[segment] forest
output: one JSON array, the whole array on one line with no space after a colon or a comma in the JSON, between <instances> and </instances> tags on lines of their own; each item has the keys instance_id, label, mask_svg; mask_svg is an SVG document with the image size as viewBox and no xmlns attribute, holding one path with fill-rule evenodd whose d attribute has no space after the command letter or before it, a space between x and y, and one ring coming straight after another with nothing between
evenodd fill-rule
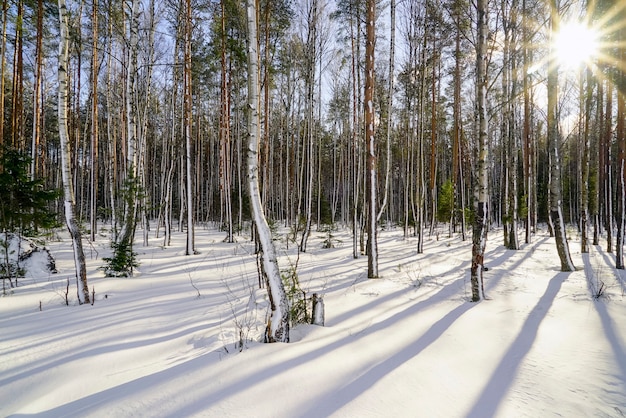
<instances>
[{"instance_id":1,"label":"forest","mask_svg":"<svg viewBox=\"0 0 626 418\"><path fill-rule=\"evenodd\" d=\"M77 255L101 233L110 237L112 253L104 269L107 276L131 276L136 265L134 242L156 240L169 247L173 231L186 233L185 254L197 254L194 228L211 224L223 232L225 242L234 242L239 233L252 228L279 319L284 292L273 257L271 230L288 227L292 242L305 254L311 232L351 229L353 258L367 256L368 278L378 277L377 231L400 226L405 237L417 237L415 253L422 254L424 238L440 234L472 239L472 301L483 299L483 261L489 228L503 227L502 240L489 244L515 250L532 241L537 225L546 223L556 242L562 271L574 270L565 227L569 225L580 235L581 253L600 243L613 255L616 269L624 269L626 118L626 4L618 0L335 0L288 1L112 0L2 0L0 97L1 185L0 222L6 242L9 233L42 234L56 222L67 224ZM83 261L76 257L80 303L89 302L89 289ZM287 340L288 330L269 329L268 340ZM13 274L5 262L3 281Z\"/></svg>"}]
</instances>

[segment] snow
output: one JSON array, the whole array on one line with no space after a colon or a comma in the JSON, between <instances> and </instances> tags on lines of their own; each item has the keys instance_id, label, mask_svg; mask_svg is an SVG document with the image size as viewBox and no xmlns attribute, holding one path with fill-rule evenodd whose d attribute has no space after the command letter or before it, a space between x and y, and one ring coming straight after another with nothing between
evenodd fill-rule
<instances>
[{"instance_id":1,"label":"snow","mask_svg":"<svg viewBox=\"0 0 626 418\"><path fill-rule=\"evenodd\" d=\"M106 236L86 248L90 289L95 288L96 304L78 306L74 289L70 289L71 307L63 305L66 277L74 277L71 241L65 236L46 245L57 259L58 274L46 274L35 268L10 295L0 299L0 416L83 417L192 417L378 417L399 416L450 417L537 417L568 416L620 417L626 414L626 272L613 270L614 256L594 245L590 254L581 255L576 237L569 242L577 272L561 273L554 240L542 230L517 252L503 248L501 231L490 232L486 255L485 290L488 301L469 303L471 242L447 237L442 226L438 241L434 236L425 242L423 254L415 254L414 238L404 239L400 230L379 231L380 279L368 280L366 259L353 259L349 231L335 232L338 248L322 249L322 234L312 233L310 249L299 256L298 269L302 289L324 296L326 326L300 325L291 330L291 343L259 344L268 310L266 289L259 289L253 245L244 235L234 244L222 243L224 232L196 228L196 245L199 255L185 256L185 233L174 234L171 247L163 248L155 237L149 247L136 246L141 265L134 278L104 278L99 268L110 250ZM276 240L280 268L286 270L295 262L297 245ZM602 298L594 299L601 280L606 284ZM242 351L237 347L242 334L246 342Z\"/></svg>"}]
</instances>

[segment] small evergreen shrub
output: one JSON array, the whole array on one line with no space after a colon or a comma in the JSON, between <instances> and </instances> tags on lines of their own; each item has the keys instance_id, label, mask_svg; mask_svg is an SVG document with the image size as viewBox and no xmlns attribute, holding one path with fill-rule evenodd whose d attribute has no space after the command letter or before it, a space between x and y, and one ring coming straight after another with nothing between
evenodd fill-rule
<instances>
[{"instance_id":1,"label":"small evergreen shrub","mask_svg":"<svg viewBox=\"0 0 626 418\"><path fill-rule=\"evenodd\" d=\"M114 250L112 256L103 258L105 264L102 268L104 271L106 277L131 277L135 268L140 267L137 258L137 253L132 250L132 243L121 242L119 243L112 242L110 247Z\"/></svg>"},{"instance_id":2,"label":"small evergreen shrub","mask_svg":"<svg viewBox=\"0 0 626 418\"><path fill-rule=\"evenodd\" d=\"M290 309L289 315L290 319L290 326L306 323L310 323L310 316L307 304L307 298L306 291L301 288L295 266L291 266L289 270L282 272L281 276L284 286Z\"/></svg>"}]
</instances>

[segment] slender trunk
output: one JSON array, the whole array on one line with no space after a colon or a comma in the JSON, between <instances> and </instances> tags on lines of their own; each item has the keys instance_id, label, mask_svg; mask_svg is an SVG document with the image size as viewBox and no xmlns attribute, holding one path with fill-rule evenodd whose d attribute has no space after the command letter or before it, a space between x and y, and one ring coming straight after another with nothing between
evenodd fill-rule
<instances>
[{"instance_id":1,"label":"slender trunk","mask_svg":"<svg viewBox=\"0 0 626 418\"><path fill-rule=\"evenodd\" d=\"M0 44L0 149L4 142L4 135L5 117L4 119L5 108L4 104L5 98L5 82L6 60L7 29L8 13L8 0L3 0L2 5L2 30Z\"/></svg>"},{"instance_id":2,"label":"slender trunk","mask_svg":"<svg viewBox=\"0 0 626 418\"><path fill-rule=\"evenodd\" d=\"M529 41L527 16L528 12L526 2L526 0L523 0L522 38L523 80L523 98L524 102L523 109L523 134L525 194L526 201L525 234L525 241L527 244L531 243L532 219L534 187L534 182L532 181L531 128L530 94L529 71L530 63L528 50L530 46Z\"/></svg>"},{"instance_id":3,"label":"slender trunk","mask_svg":"<svg viewBox=\"0 0 626 418\"><path fill-rule=\"evenodd\" d=\"M376 0L367 0L366 5L366 48L365 55L365 85L364 102L365 134L367 146L367 172L368 180L367 184L368 202L369 207L368 214L368 235L367 244L368 266L368 278L379 278L378 266L377 221L377 164L375 134L374 89L374 80L375 32L375 14Z\"/></svg>"},{"instance_id":4,"label":"slender trunk","mask_svg":"<svg viewBox=\"0 0 626 418\"><path fill-rule=\"evenodd\" d=\"M90 221L91 241L95 241L97 230L97 202L98 180L98 108L98 0L92 1L92 61L91 65L92 89L91 100L92 104L91 113L91 164L91 186L90 215Z\"/></svg>"},{"instance_id":5,"label":"slender trunk","mask_svg":"<svg viewBox=\"0 0 626 418\"><path fill-rule=\"evenodd\" d=\"M194 194L192 172L192 125L193 121L192 112L192 90L191 67L191 45L192 41L191 36L191 28L192 24L191 17L191 0L186 0L185 5L185 33L184 72L184 122L185 148L186 152L185 161L186 175L187 219L187 228L186 255L195 255L194 238L193 198Z\"/></svg>"},{"instance_id":6,"label":"slender trunk","mask_svg":"<svg viewBox=\"0 0 626 418\"><path fill-rule=\"evenodd\" d=\"M393 124L393 107L394 85L395 51L396 0L390 0L390 42L388 80L387 121L386 150L386 161L385 178L383 198L376 221L380 221L381 217L387 206L389 198L389 194L391 171L391 144Z\"/></svg>"},{"instance_id":7,"label":"slender trunk","mask_svg":"<svg viewBox=\"0 0 626 418\"><path fill-rule=\"evenodd\" d=\"M583 74L581 69L580 80L580 111L581 119L578 124L583 127L581 136L582 140L582 167L580 210L581 246L581 253L589 253L588 233L589 211L589 196L590 164L589 160L590 150L590 133L591 107L592 81L590 72L586 73L586 80L583 79ZM586 89L584 84L586 81Z\"/></svg>"},{"instance_id":8,"label":"slender trunk","mask_svg":"<svg viewBox=\"0 0 626 418\"><path fill-rule=\"evenodd\" d=\"M476 44L477 102L478 157L477 172L475 218L473 230L473 237L471 271L472 301L476 302L484 299L483 268L487 236L487 226L489 217L488 198L488 144L487 121L487 50L487 0L477 0L477 40Z\"/></svg>"},{"instance_id":9,"label":"slender trunk","mask_svg":"<svg viewBox=\"0 0 626 418\"><path fill-rule=\"evenodd\" d=\"M359 62L358 34L355 41L355 30L353 26L357 24L356 32L359 33L360 29L358 25L359 19L356 24L351 18L350 26L351 36L352 68L351 66L352 91L353 95L352 100L353 107L352 142L352 173L353 177L352 206L353 252L353 259L359 258L359 250L358 246L360 229L358 220L359 206L360 168L358 135L359 125L359 118L358 107L359 103L358 96L358 85L357 76L359 69L358 60Z\"/></svg>"},{"instance_id":10,"label":"slender trunk","mask_svg":"<svg viewBox=\"0 0 626 418\"><path fill-rule=\"evenodd\" d=\"M233 240L233 222L232 207L231 184L231 169L232 165L230 147L230 84L229 82L230 74L228 70L226 50L227 46L225 4L225 0L221 0L221 35L220 39L221 45L221 97L220 130L220 189L224 212L224 226L227 232L226 241L232 244Z\"/></svg>"},{"instance_id":11,"label":"slender trunk","mask_svg":"<svg viewBox=\"0 0 626 418\"><path fill-rule=\"evenodd\" d=\"M248 176L251 205L261 247L262 271L267 284L271 308L271 312L266 331L266 342L289 342L289 312L288 303L283 283L281 278L271 232L264 214L259 187L259 168L258 164L259 152L259 82L257 20L257 13L255 0L247 0L247 20L248 36L247 40L248 56Z\"/></svg>"},{"instance_id":12,"label":"slender trunk","mask_svg":"<svg viewBox=\"0 0 626 418\"><path fill-rule=\"evenodd\" d=\"M24 141L23 88L23 43L24 9L23 0L18 0L17 5L17 13L15 27L13 71L12 104L12 121L11 125L12 129L12 142L13 146L20 149L24 149L23 139Z\"/></svg>"},{"instance_id":13,"label":"slender trunk","mask_svg":"<svg viewBox=\"0 0 626 418\"><path fill-rule=\"evenodd\" d=\"M456 219L457 194L463 185L459 187L460 155L461 106L461 51L460 42L461 38L460 17L460 6L457 2L454 9L455 29L455 45L454 92L453 119L452 168L452 188L453 186L452 196L450 222L450 233L454 232L457 220ZM465 232L462 230L463 238ZM460 216L464 216L462 212Z\"/></svg>"},{"instance_id":14,"label":"slender trunk","mask_svg":"<svg viewBox=\"0 0 626 418\"><path fill-rule=\"evenodd\" d=\"M607 253L613 253L613 183L611 167L611 143L613 130L612 126L613 104L613 86L610 81L607 86L605 119L605 123L603 135L603 142L605 149L605 163L602 168L605 173L605 191L604 198L606 203L605 210L605 227L607 235Z\"/></svg>"},{"instance_id":15,"label":"slender trunk","mask_svg":"<svg viewBox=\"0 0 626 418\"><path fill-rule=\"evenodd\" d=\"M38 0L37 13L37 32L35 58L35 77L33 89L33 126L31 150L31 179L35 178L37 174L37 165L39 161L38 155L40 142L41 122L41 99L40 101L42 78L43 56L43 0Z\"/></svg>"},{"instance_id":16,"label":"slender trunk","mask_svg":"<svg viewBox=\"0 0 626 418\"><path fill-rule=\"evenodd\" d=\"M77 283L77 296L80 304L89 303L90 298L87 280L85 260L80 229L75 217L74 210L75 203L72 182L70 149L68 137L67 103L68 93L67 73L69 62L69 33L67 11L65 0L58 0L60 32L58 75L58 107L59 135L61 146L61 157L64 199L65 216L67 227L72 239Z\"/></svg>"},{"instance_id":17,"label":"slender trunk","mask_svg":"<svg viewBox=\"0 0 626 418\"><path fill-rule=\"evenodd\" d=\"M616 139L618 151L616 164L617 202L617 216L616 221L617 225L616 244L616 269L625 269L624 260L624 247L626 223L626 122L626 71L620 67L617 71L617 112ZM626 48L620 46L619 57L619 62L623 63L626 58ZM622 28L619 34L626 34L626 30ZM621 38L626 41L626 36Z\"/></svg>"},{"instance_id":18,"label":"slender trunk","mask_svg":"<svg viewBox=\"0 0 626 418\"><path fill-rule=\"evenodd\" d=\"M314 179L314 136L315 131L314 126L314 99L315 73L317 54L317 17L318 13L317 8L317 0L313 0L309 12L309 25L307 37L306 80L307 97L306 100L307 125L306 136L306 152L303 148L303 158L302 165L306 164L306 176L307 180L306 187L305 216L305 223L303 233L300 244L300 251L306 252L306 247L311 228Z\"/></svg>"},{"instance_id":19,"label":"slender trunk","mask_svg":"<svg viewBox=\"0 0 626 418\"><path fill-rule=\"evenodd\" d=\"M557 99L558 79L558 65L556 59L554 48L550 42L548 62L549 66L547 83L548 105L547 127L548 133L548 140L550 148L550 171L551 175L550 192L550 217L554 225L554 234L558 253L561 263L561 271L574 271L575 269L571 258L565 231L565 227L562 210L562 194L561 187L560 134L558 124L558 103ZM559 18L556 0L551 0L551 37L558 33L559 25Z\"/></svg>"}]
</instances>

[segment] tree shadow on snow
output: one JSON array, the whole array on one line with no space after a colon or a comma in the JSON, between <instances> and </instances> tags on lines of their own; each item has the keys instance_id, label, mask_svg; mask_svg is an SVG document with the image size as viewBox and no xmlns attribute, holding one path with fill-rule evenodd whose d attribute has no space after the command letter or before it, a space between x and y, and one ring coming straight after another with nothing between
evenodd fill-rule
<instances>
[{"instance_id":1,"label":"tree shadow on snow","mask_svg":"<svg viewBox=\"0 0 626 418\"><path fill-rule=\"evenodd\" d=\"M468 418L476 418L494 416L500 404L507 394L523 361L531 349L536 338L540 326L561 288L563 281L567 279L569 273L559 273L551 279L545 292L530 313L519 334L502 359L475 404L467 415Z\"/></svg>"},{"instance_id":2,"label":"tree shadow on snow","mask_svg":"<svg viewBox=\"0 0 626 418\"><path fill-rule=\"evenodd\" d=\"M615 330L615 323L607 310L606 301L601 298L596 298L594 292L598 292L597 285L593 283L594 279L598 279L596 273L591 265L589 257L583 257L585 264L585 270L590 291L594 297L593 304L600 318L603 329L613 351L615 360L622 375L617 376L626 387L626 350L623 348L618 335ZM609 267L611 261L604 251L603 255ZM619 272L615 271L616 278L623 286Z\"/></svg>"}]
</instances>

